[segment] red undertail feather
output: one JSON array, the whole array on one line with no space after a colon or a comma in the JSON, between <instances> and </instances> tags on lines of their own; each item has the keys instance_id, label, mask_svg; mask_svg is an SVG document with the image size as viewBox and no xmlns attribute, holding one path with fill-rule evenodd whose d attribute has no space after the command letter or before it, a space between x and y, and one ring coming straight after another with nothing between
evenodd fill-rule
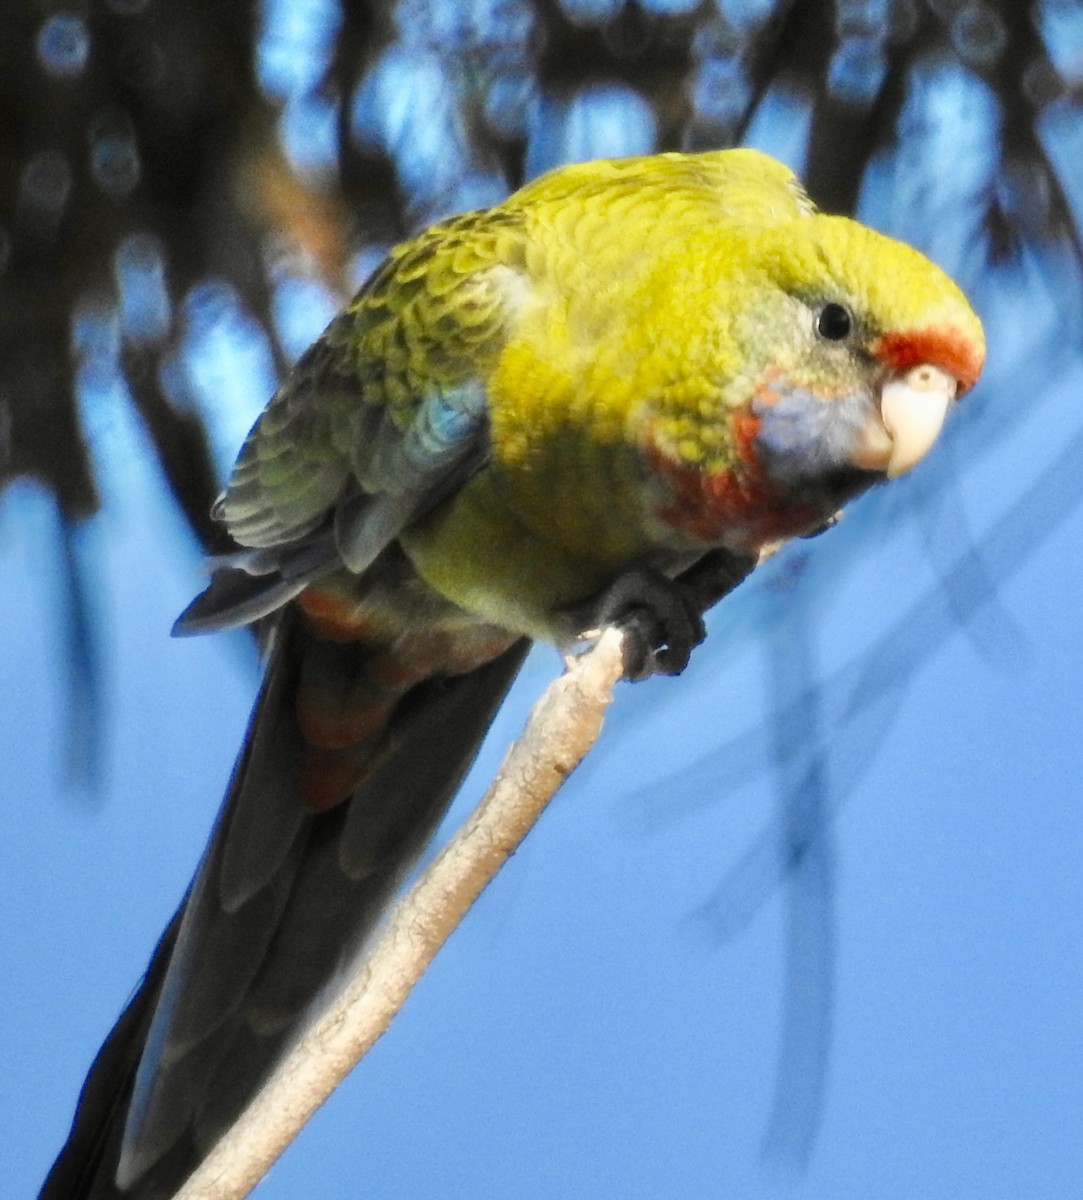
<instances>
[{"instance_id":1,"label":"red undertail feather","mask_svg":"<svg viewBox=\"0 0 1083 1200\"><path fill-rule=\"evenodd\" d=\"M308 811L322 812L344 802L362 784L372 768L400 702L412 688L431 677L466 674L502 655L514 639L487 628L456 630L410 626L384 612L367 611L363 603L333 588L310 587L297 599L307 633L294 701L297 722L305 745L300 781L301 802Z\"/></svg>"}]
</instances>

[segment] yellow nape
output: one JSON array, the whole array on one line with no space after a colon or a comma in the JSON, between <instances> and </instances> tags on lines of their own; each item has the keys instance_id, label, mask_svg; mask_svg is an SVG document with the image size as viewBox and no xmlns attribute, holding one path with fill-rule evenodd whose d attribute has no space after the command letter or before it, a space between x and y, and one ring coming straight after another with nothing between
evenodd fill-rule
<instances>
[{"instance_id":1,"label":"yellow nape","mask_svg":"<svg viewBox=\"0 0 1083 1200\"><path fill-rule=\"evenodd\" d=\"M604 210L620 204L621 196L634 198L636 207L656 196L667 210L680 210L688 202L698 207L701 220L708 210L721 219L736 221L771 222L812 214L815 209L795 174L779 161L756 150L742 148L687 154L675 152L644 156L589 161L562 166L545 173L513 194L499 208L509 211L531 211L543 217L546 209L590 206L600 201Z\"/></svg>"}]
</instances>

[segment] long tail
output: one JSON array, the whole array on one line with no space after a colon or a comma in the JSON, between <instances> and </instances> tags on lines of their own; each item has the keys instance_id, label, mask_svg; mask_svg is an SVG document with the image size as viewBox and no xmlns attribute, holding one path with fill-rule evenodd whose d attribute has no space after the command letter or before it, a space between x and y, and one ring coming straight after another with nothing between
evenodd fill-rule
<instances>
[{"instance_id":1,"label":"long tail","mask_svg":"<svg viewBox=\"0 0 1083 1200\"><path fill-rule=\"evenodd\" d=\"M515 641L485 664L461 674L437 674L400 688L369 736L352 747L355 783L347 800L317 812L300 804L315 753L298 700L327 647L290 611L281 618L261 691L221 814L191 889L156 949L142 984L102 1047L80 1095L70 1134L45 1183L39 1200L164 1200L176 1190L245 1107L290 1041L321 991L363 946L401 882L435 832L526 653L527 642ZM354 676L340 687L372 703L364 647L337 648L335 661L354 662ZM342 751L330 751L332 768L341 767Z\"/></svg>"}]
</instances>

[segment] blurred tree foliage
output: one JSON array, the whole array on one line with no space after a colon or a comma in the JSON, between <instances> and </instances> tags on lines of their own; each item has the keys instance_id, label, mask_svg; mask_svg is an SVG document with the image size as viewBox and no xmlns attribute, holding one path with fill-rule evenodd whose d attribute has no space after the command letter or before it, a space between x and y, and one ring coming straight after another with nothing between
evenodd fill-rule
<instances>
[{"instance_id":1,"label":"blurred tree foliage","mask_svg":"<svg viewBox=\"0 0 1083 1200\"><path fill-rule=\"evenodd\" d=\"M188 294L201 280L225 281L265 332L280 370L289 359L272 313L275 280L286 254L342 291L370 246L380 246L450 209L495 198L534 170L591 144L590 122L646 120L654 149L738 143L770 89L786 88L810 108L805 177L821 205L851 210L868 161L895 137L909 77L922 61L951 58L988 85L1000 108L999 174L1009 185L984 197L995 253L1010 253L1021 226L1057 237L1074 228L1066 185L1051 164L1039 132L1043 111L1078 102L1083 81L1083 17L1075 0L703 0L344 0L230 0L93 0L63 4L15 0L0 31L0 486L18 475L34 475L52 491L67 522L91 515L97 506L96 468L87 449L73 327L86 305L110 314L115 338L102 368L120 373L191 528L208 548L216 541L207 513L217 485L204 425L179 372L166 370L182 347Z\"/></svg>"}]
</instances>

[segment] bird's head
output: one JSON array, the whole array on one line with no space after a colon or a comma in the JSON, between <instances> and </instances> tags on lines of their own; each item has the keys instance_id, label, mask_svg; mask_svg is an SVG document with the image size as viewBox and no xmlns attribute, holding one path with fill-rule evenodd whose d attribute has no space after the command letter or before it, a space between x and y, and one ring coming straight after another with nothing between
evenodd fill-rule
<instances>
[{"instance_id":1,"label":"bird's head","mask_svg":"<svg viewBox=\"0 0 1083 1200\"><path fill-rule=\"evenodd\" d=\"M911 470L931 449L954 402L975 384L984 363L985 345L981 323L960 289L943 271L917 251L845 218L815 215L758 237L755 264L767 301L760 312L750 311L743 335L760 356L761 368L750 405L759 422L755 448L772 481L795 490L816 489L824 478L856 472L889 479Z\"/></svg>"}]
</instances>

